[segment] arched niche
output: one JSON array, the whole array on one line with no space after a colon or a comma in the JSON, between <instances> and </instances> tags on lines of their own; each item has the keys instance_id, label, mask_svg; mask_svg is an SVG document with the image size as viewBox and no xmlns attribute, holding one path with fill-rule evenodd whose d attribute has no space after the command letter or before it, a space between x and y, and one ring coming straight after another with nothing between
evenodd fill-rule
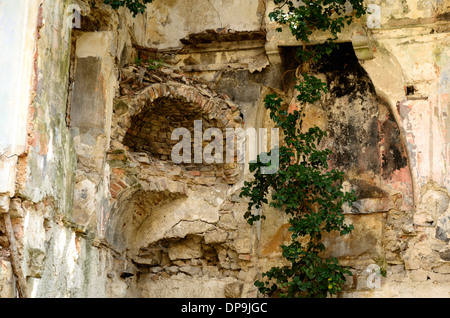
<instances>
[{"instance_id":1,"label":"arched niche","mask_svg":"<svg viewBox=\"0 0 450 318\"><path fill-rule=\"evenodd\" d=\"M168 284L177 284L178 288L187 290L197 283L197 293L212 289L209 280L218 280L212 292L219 297L223 295L224 284L235 281L239 270L237 253L229 244L229 235L221 226L225 214L227 219L235 219L230 211L220 212L228 189L240 178L243 164L235 162L226 162L226 141L223 146L223 163L191 162L176 163L171 160L171 149L179 140L171 140L172 131L177 128L185 128L190 132L194 143L194 121L202 121L202 134L210 127L222 131L220 138L226 139L226 128L233 130L242 126L239 109L230 99L219 95L201 83L195 83L174 75L167 80L140 86L129 92L123 89L120 97L116 98L113 117L111 148L107 155L110 171L110 190L111 194L110 209L103 221L103 232L106 241L117 254L116 259L123 259L116 271L130 273L136 292L145 297L161 297L161 291L153 290L157 285L155 279L166 279ZM234 256L233 269L229 263L229 254ZM212 141L203 138L203 149ZM158 79L162 78L165 74L156 72ZM187 275L187 279L179 280L182 275ZM193 293L204 297L208 295Z\"/></svg>"},{"instance_id":2,"label":"arched niche","mask_svg":"<svg viewBox=\"0 0 450 318\"><path fill-rule=\"evenodd\" d=\"M229 99L223 98L203 87L171 81L166 83L158 83L145 87L134 95L130 100L127 95L116 100L112 137L113 144L119 144L119 149L111 148L112 152L126 149L128 155L134 156L140 163L147 164L154 161L164 165L168 170L172 170L172 176L176 179L184 179L188 183L211 185L218 183L234 184L241 174L242 164L237 164L237 155L230 160L227 156L226 150L230 143L235 146L235 136L227 136L227 130L235 131L241 127L241 119L238 107ZM190 153L190 161L174 162L172 155L172 148L185 139L179 136L172 140L172 133L179 128L189 130ZM205 161L206 153L215 155L213 160ZM213 135L205 134L207 130L214 130ZM199 126L201 131L197 134Z\"/></svg>"},{"instance_id":3,"label":"arched niche","mask_svg":"<svg viewBox=\"0 0 450 318\"><path fill-rule=\"evenodd\" d=\"M331 55L315 65L310 65L309 72L327 83L328 91L319 102L305 106L304 128L316 125L329 134L321 146L331 149L333 153L330 159L330 168L338 168L345 172L345 189L352 188L356 190L357 200L352 207L344 211L347 221L355 225L355 229L352 234L341 238L336 235L326 236L327 251L333 256L356 260L385 256L391 261L397 261L399 254L394 248L389 247L390 242L403 225L412 223L412 213L414 205L414 194L413 179L410 169L407 146L398 119L398 113L383 96L379 94L369 75L362 66L366 61L362 62L358 60L351 42L343 42ZM296 47L290 46L280 48L285 74L285 83L294 83L286 87L285 98L289 111L299 107L295 89L295 74L299 64L296 60Z\"/></svg>"},{"instance_id":4,"label":"arched niche","mask_svg":"<svg viewBox=\"0 0 450 318\"><path fill-rule=\"evenodd\" d=\"M394 100L401 96L399 91L395 92L402 82L401 75L394 71L396 78L384 80L388 84L377 87L381 80L374 82L365 68L372 69L371 59L362 61L358 59L351 42L343 42L328 58L324 58L318 63L309 67L309 71L327 83L328 91L321 100L313 105L307 105L305 122L306 126L316 125L328 132L328 141L323 145L334 151L331 159L333 166L346 171L349 179L362 177L376 186L391 188L405 196L403 208L409 210L413 207L414 193L414 182L409 161L409 155L402 125ZM288 46L279 48L285 73L285 83L295 83L296 71L299 64L296 58L296 46ZM286 89L291 92L290 109L299 107L294 88L294 84ZM390 67L394 61L390 59Z\"/></svg>"}]
</instances>

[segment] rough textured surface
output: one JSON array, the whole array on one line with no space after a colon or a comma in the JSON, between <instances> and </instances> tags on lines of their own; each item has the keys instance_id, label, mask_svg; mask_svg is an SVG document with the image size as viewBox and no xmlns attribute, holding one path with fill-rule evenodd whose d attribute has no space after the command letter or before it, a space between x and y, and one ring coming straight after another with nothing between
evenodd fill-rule
<instances>
[{"instance_id":1,"label":"rough textured surface","mask_svg":"<svg viewBox=\"0 0 450 318\"><path fill-rule=\"evenodd\" d=\"M63 0L39 0L20 16L30 35L24 43L14 42L13 52L23 52L23 82L2 82L2 90L18 89L25 103L17 121L3 118L10 133L26 129L25 144L16 135L0 145L1 211L10 213L19 255L12 255L4 224L0 220L0 297L15 297L17 285L11 259L19 260L32 297L259 297L254 282L265 270L282 262L280 245L289 241L287 218L282 212L265 206L260 210L268 219L251 227L242 218L248 203L239 197L239 190L250 177L247 165L239 163L175 164L169 159L173 143L170 134L175 127L192 128L194 119L202 119L205 128L268 128L272 125L263 104L265 95L277 91L291 110L297 107L292 82L296 67L294 52L299 43L285 30L279 33L267 16L274 4L270 1L153 1L144 15L134 18L123 8L116 11L99 1L75 0L81 14L81 29L71 29L70 6ZM399 1L374 1L381 9L380 21L362 19L345 30L339 39L342 47L321 64L309 69L329 84L329 91L318 104L307 106L305 124L319 126L330 134L323 144L335 152L330 164L346 171L345 189L354 188L359 199L352 208L345 209L346 220L356 226L352 234L342 238L327 234L323 241L329 248L326 255L334 255L353 272L341 297L448 297L450 282L450 204L448 162L449 51L447 2ZM312 36L312 45L325 37L318 33ZM0 33L0 43L8 42ZM17 149L13 156L5 150Z\"/></svg>"}]
</instances>

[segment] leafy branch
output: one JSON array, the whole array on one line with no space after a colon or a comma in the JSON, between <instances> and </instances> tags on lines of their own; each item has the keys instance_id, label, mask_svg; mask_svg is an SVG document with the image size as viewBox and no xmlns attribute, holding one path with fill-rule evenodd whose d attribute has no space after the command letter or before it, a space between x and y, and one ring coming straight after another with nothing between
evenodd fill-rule
<instances>
[{"instance_id":1,"label":"leafy branch","mask_svg":"<svg viewBox=\"0 0 450 318\"><path fill-rule=\"evenodd\" d=\"M283 257L291 264L281 267L274 267L261 275L266 281L256 281L255 284L261 292L272 296L291 297L324 297L338 293L345 282L345 274L352 275L348 269L339 265L336 258L325 259L319 255L326 250L322 241L323 233L338 232L341 236L350 233L354 226L345 224L342 208L343 204L350 204L356 200L354 193L342 191L344 172L328 167L328 157L332 152L328 149L320 149L321 140L328 135L316 125L305 131L303 127L304 107L318 101L323 93L327 93L327 84L307 72L309 64L316 62L333 51L338 34L346 24L350 25L355 17L359 17L366 12L361 0L311 0L307 3L293 5L293 1L273 0L279 5L268 17L282 25L288 25L291 32L302 44L297 52L303 68L296 88L300 109L289 112L283 106L283 100L275 94L267 95L265 99L265 106L270 112L270 117L283 134L283 145L273 151L279 152L279 170L273 174L262 174L259 169L267 164L258 160L249 164L250 171L254 174L254 179L244 183L240 196L249 198L248 208L244 216L250 225L266 216L253 213L254 209L260 209L264 203L282 210L289 216L291 244L281 246ZM317 30L330 32L332 36L322 43L315 45L308 45L310 35Z\"/></svg>"},{"instance_id":2,"label":"leafy branch","mask_svg":"<svg viewBox=\"0 0 450 318\"><path fill-rule=\"evenodd\" d=\"M146 8L146 4L150 3L154 0L104 0L104 4L109 4L113 9L117 9L124 6L128 8L133 15L133 17L137 17L135 16L140 13L140 14L144 13Z\"/></svg>"}]
</instances>

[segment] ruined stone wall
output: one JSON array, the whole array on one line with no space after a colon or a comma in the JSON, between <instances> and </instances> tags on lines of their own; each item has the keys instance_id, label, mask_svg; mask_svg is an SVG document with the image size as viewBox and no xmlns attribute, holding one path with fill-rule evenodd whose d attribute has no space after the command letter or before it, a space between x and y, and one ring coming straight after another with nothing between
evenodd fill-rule
<instances>
[{"instance_id":1,"label":"ruined stone wall","mask_svg":"<svg viewBox=\"0 0 450 318\"><path fill-rule=\"evenodd\" d=\"M378 95L386 99L391 107L391 111L400 129L402 142L405 147L412 181L413 194L412 227L410 222L403 222L403 226L411 228L403 228L402 235L411 235L400 248L400 259L404 264L392 265L392 269L404 267L405 271L401 279L393 274L392 282L386 282L388 295L396 295L400 293L394 282L399 281L403 283L409 280L413 284L417 284L417 288L411 288L410 295L427 294L446 297L445 292L448 288L448 261L446 257L448 246L447 231L442 229L448 221L448 206L445 198L448 192L446 165L446 110L448 106L448 84L445 80L448 76L448 17L448 3L431 2L427 4L419 1L404 4L396 3L391 7L386 3L378 3L381 9L381 17L380 27L371 31L374 42L374 59L361 63L371 77ZM379 67L388 56L396 66L387 74L381 74ZM433 215L432 220L424 221L424 209L427 215ZM388 70L387 65L380 70Z\"/></svg>"},{"instance_id":2,"label":"ruined stone wall","mask_svg":"<svg viewBox=\"0 0 450 318\"><path fill-rule=\"evenodd\" d=\"M210 1L155 0L144 14L134 18L123 8L116 11L99 1L44 0L16 11L30 31L28 41L17 46L27 63L22 70L28 77L2 86L9 89L18 84L25 97L19 103L21 112L9 114L11 131L23 131L22 139L5 138L18 147L0 160L1 185L0 254L0 297L13 297L22 283L29 297L258 297L253 281L271 266L280 264L280 246L289 240L288 221L283 212L265 206L260 210L268 219L250 228L243 217L248 203L239 197L239 189L249 177L248 162L235 162L242 154L233 151L233 162L172 163L171 150L178 142L170 137L175 128L185 127L193 134L194 120L202 120L203 130L219 127L224 148L215 154L225 157L227 137L226 129L272 128L263 100L267 93L278 92L290 110L297 107L293 86L296 71L295 48L300 44L285 31L278 33L267 15L273 7L273 1ZM317 125L330 133L324 145L333 150L332 165L346 171L346 187L357 190L358 200L352 209L345 210L346 220L356 226L352 234L342 238L327 236L328 255L335 256L353 272L341 297L448 297L450 292L448 159L447 152L448 64L448 1L411 1L369 1L375 14L345 29L338 41L343 45L321 64L311 66L309 70L329 83L330 91L317 104L306 107L306 125ZM8 237L8 218L13 226L17 254ZM319 33L314 35L312 45L325 37ZM0 142L3 152L14 148ZM74 17L81 19L77 28L72 23ZM202 139L203 150L211 141ZM81 16L73 16L73 4ZM380 267L382 276L373 271Z\"/></svg>"},{"instance_id":3,"label":"ruined stone wall","mask_svg":"<svg viewBox=\"0 0 450 318\"><path fill-rule=\"evenodd\" d=\"M355 81L355 74L347 60L338 57L333 60L334 68L339 70L339 76L322 75L336 96L326 96L318 107L309 107L314 123L318 122L323 129L328 129L334 140L329 145L341 159L335 162L345 170L351 184L353 177L359 182L370 179L370 186L385 184L383 188L392 198L391 203L386 205L386 199L360 194L357 210L348 215L353 224L364 224L372 228L363 232L377 238L372 247L353 267L360 270L353 278L352 288L363 289L346 295L396 296L401 295L409 296L428 295L447 297L448 282L446 254L448 242L441 226L448 221L446 197L445 140L445 110L448 106L446 87L448 73L441 61L448 60L448 41L444 40L448 31L448 3L411 1L411 2L367 2L374 14L363 24L356 24L345 30L340 37L342 41L351 43L365 75L376 94L376 99L364 105L370 91L365 92L362 99L350 93L359 86ZM295 40L286 35L280 37L268 23L268 41L266 45L270 60L275 63L282 61L283 56L277 48L295 46ZM368 264L355 265L366 257L371 258L386 270L386 277L382 277L380 288L369 289L366 283ZM330 97L334 99L332 107L327 106ZM319 32L317 40L324 38ZM349 165L345 168L345 161L349 159ZM375 152L369 151L373 144ZM358 242L370 241L362 238ZM352 251L359 250L353 246Z\"/></svg>"},{"instance_id":4,"label":"ruined stone wall","mask_svg":"<svg viewBox=\"0 0 450 318\"><path fill-rule=\"evenodd\" d=\"M11 131L17 130L13 123L26 127L25 146L16 156L17 162L10 173L15 179L13 190L7 193L2 189L4 197L2 209L5 221L0 220L2 255L2 297L15 297L17 287L23 288L23 297L106 297L107 278L105 271L111 263L110 251L96 247L96 231L86 232L86 215L96 211L98 203L88 196L96 193L95 188L99 186L97 179L90 183L82 175L84 157L79 157L81 144L77 135L78 130L72 130L72 121L77 122L82 111L72 114L70 106L77 107L77 101L88 110L91 106L97 113L95 118L107 123L107 115L94 107L105 102L111 104L115 89L104 84L105 64L97 65L81 41L77 52L73 43L79 38L74 33L74 20L73 7L86 16L90 13L88 2L69 3L65 1L38 1L22 13L31 15L35 20L16 20L11 15L4 21L23 23L28 26L28 32L21 37L34 44L22 48L33 67L28 70L29 78L23 77L24 82L5 85L5 89L15 89L12 85L18 85L24 97L30 97L25 106L28 114L15 122L10 119ZM75 98L71 92L81 89L88 94L90 90L98 90L101 85L101 96L87 96ZM7 218L11 220L14 242L8 238ZM95 155L87 148L83 154L97 164ZM87 72L95 71L95 66L104 73L84 78ZM96 33L96 40L118 40L105 37L103 33ZM93 49L97 55L106 54L100 50L103 43L99 43L100 49ZM85 19L82 26L89 29L89 22ZM96 157L106 157L106 150ZM17 253L13 252L12 243L17 246ZM27 79L33 85L27 90ZM88 211L80 211L81 207L92 209ZM97 216L95 212L95 219L92 223L94 230ZM83 205L85 199L91 200L87 205ZM75 60L75 56L87 59ZM74 86L74 78L80 79ZM105 178L102 170L98 175ZM86 189L95 190L90 193Z\"/></svg>"},{"instance_id":5,"label":"ruined stone wall","mask_svg":"<svg viewBox=\"0 0 450 318\"><path fill-rule=\"evenodd\" d=\"M75 150L72 138L66 124L66 116L71 48L71 30L67 24L66 3L62 1L41 2L31 9L30 14L36 17L31 29L25 36L33 42L31 61L33 66L31 91L24 90L22 94L31 96L28 108L28 116L23 117L21 124L25 124L27 133L25 150L19 154L15 172L15 190L9 194L10 199L9 208L5 209L10 216L15 236L18 254L14 255L11 248L11 240L4 240L3 250L9 249L5 262L16 262L16 276L24 276L26 284L26 294L30 297L50 296L55 297L88 296L91 290L101 295L103 288L88 277L97 277L99 254L81 237L75 232L71 225L71 212L73 203L76 163ZM3 285L8 292L5 297L15 296L14 286L21 283L12 276L7 278L8 284ZM2 223L2 234L7 231L6 225Z\"/></svg>"}]
</instances>

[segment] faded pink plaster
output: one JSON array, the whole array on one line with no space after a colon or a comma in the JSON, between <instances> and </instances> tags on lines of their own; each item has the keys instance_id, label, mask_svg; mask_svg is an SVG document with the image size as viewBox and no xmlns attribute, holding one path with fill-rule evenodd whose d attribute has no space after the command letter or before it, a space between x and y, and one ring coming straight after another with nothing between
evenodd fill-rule
<instances>
[{"instance_id":1,"label":"faded pink plaster","mask_svg":"<svg viewBox=\"0 0 450 318\"><path fill-rule=\"evenodd\" d=\"M426 178L431 175L429 161L430 163L430 150L431 110L429 101L425 100L421 100L417 101L408 101L403 103L403 105L410 109L405 118L402 118L402 126L405 129L408 143L408 150L410 154L412 170L417 180L423 177Z\"/></svg>"},{"instance_id":2,"label":"faded pink plaster","mask_svg":"<svg viewBox=\"0 0 450 318\"><path fill-rule=\"evenodd\" d=\"M415 63L412 72L412 77L413 77L415 81L438 81L439 79L439 70L438 66L433 63L422 63L424 64Z\"/></svg>"},{"instance_id":3,"label":"faded pink plaster","mask_svg":"<svg viewBox=\"0 0 450 318\"><path fill-rule=\"evenodd\" d=\"M440 184L448 184L447 167L450 163L448 154L449 152L447 144L447 108L448 94L429 96L428 100L412 100L402 102L402 108L401 115L403 115L402 122L402 127L404 128L410 157L411 167L417 181L420 191L420 186L432 180Z\"/></svg>"},{"instance_id":4,"label":"faded pink plaster","mask_svg":"<svg viewBox=\"0 0 450 318\"><path fill-rule=\"evenodd\" d=\"M413 207L413 195L412 180L409 167L407 166L400 169L396 170L390 175L390 179L386 180L389 187L390 187L395 191L399 191L402 195L403 199L400 206L397 207L403 210L411 210Z\"/></svg>"}]
</instances>

